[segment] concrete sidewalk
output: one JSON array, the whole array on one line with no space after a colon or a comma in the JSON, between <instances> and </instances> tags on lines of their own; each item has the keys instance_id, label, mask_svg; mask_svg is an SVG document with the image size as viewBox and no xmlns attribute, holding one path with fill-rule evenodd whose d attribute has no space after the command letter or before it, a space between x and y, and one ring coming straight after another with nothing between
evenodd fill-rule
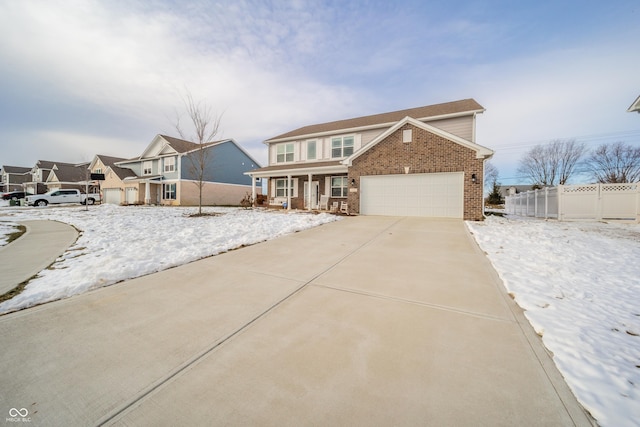
<instances>
[{"instance_id":1,"label":"concrete sidewalk","mask_svg":"<svg viewBox=\"0 0 640 427\"><path fill-rule=\"evenodd\" d=\"M23 282L49 266L77 239L78 233L75 228L62 222L43 220L34 220L32 221L21 221L20 224L25 226L27 230L25 234L10 244L0 247L0 295L10 291Z\"/></svg>"},{"instance_id":2,"label":"concrete sidewalk","mask_svg":"<svg viewBox=\"0 0 640 427\"><path fill-rule=\"evenodd\" d=\"M34 425L461 425L589 426L590 420L571 393L520 310L509 297L461 221L358 216L64 300L0 317L0 413L25 407Z\"/></svg>"}]
</instances>

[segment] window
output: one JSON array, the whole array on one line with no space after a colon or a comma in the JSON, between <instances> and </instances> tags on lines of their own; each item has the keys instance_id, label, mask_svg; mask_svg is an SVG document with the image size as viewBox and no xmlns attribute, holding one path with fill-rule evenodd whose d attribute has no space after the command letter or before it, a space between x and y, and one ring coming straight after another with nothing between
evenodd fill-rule
<instances>
[{"instance_id":1,"label":"window","mask_svg":"<svg viewBox=\"0 0 640 427\"><path fill-rule=\"evenodd\" d=\"M175 170L175 157L168 157L164 159L164 172L174 172Z\"/></svg>"},{"instance_id":2,"label":"window","mask_svg":"<svg viewBox=\"0 0 640 427\"><path fill-rule=\"evenodd\" d=\"M316 158L316 141L308 141L307 144L307 160L315 160Z\"/></svg>"},{"instance_id":3,"label":"window","mask_svg":"<svg viewBox=\"0 0 640 427\"><path fill-rule=\"evenodd\" d=\"M100 174L102 173L102 169L101 168L97 168L94 173Z\"/></svg>"},{"instance_id":4,"label":"window","mask_svg":"<svg viewBox=\"0 0 640 427\"><path fill-rule=\"evenodd\" d=\"M151 175L152 173L152 162L150 161L145 161L143 164L143 169L142 174L145 175Z\"/></svg>"},{"instance_id":5,"label":"window","mask_svg":"<svg viewBox=\"0 0 640 427\"><path fill-rule=\"evenodd\" d=\"M275 196L278 197L288 197L286 185L287 180L286 178L284 179L276 179L276 187ZM291 180L290 189L290 194L293 195L293 191L294 187L293 183L293 179Z\"/></svg>"},{"instance_id":6,"label":"window","mask_svg":"<svg viewBox=\"0 0 640 427\"><path fill-rule=\"evenodd\" d=\"M338 137L332 138L332 158L340 158L349 156L353 154L354 148L354 139L353 135L348 137Z\"/></svg>"},{"instance_id":7,"label":"window","mask_svg":"<svg viewBox=\"0 0 640 427\"><path fill-rule=\"evenodd\" d=\"M344 176L338 177L331 177L331 197L343 198L347 197L348 189L348 177Z\"/></svg>"},{"instance_id":8,"label":"window","mask_svg":"<svg viewBox=\"0 0 640 427\"><path fill-rule=\"evenodd\" d=\"M167 200L176 200L176 185L177 184L174 183L170 184L163 184L163 192L164 196L163 198Z\"/></svg>"},{"instance_id":9,"label":"window","mask_svg":"<svg viewBox=\"0 0 640 427\"><path fill-rule=\"evenodd\" d=\"M288 143L286 144L281 144L277 146L277 155L276 162L278 163L289 162L293 162L294 158L294 147L293 143Z\"/></svg>"},{"instance_id":10,"label":"window","mask_svg":"<svg viewBox=\"0 0 640 427\"><path fill-rule=\"evenodd\" d=\"M412 140L412 129L407 129L403 130L403 143L410 143Z\"/></svg>"}]
</instances>

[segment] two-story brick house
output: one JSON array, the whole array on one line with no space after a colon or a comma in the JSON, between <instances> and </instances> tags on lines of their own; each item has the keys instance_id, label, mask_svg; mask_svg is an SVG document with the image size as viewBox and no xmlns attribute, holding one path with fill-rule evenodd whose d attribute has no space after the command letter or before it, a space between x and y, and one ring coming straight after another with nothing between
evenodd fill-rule
<instances>
[{"instance_id":1,"label":"two-story brick house","mask_svg":"<svg viewBox=\"0 0 640 427\"><path fill-rule=\"evenodd\" d=\"M266 178L269 204L301 209L315 209L328 200L329 207L335 202L347 206L348 212L371 215L427 216L460 218L472 220L482 219L484 161L493 155L493 151L475 143L476 115L485 111L473 98L452 102L302 127L267 140L269 165L246 173L254 178Z\"/></svg>"}]
</instances>

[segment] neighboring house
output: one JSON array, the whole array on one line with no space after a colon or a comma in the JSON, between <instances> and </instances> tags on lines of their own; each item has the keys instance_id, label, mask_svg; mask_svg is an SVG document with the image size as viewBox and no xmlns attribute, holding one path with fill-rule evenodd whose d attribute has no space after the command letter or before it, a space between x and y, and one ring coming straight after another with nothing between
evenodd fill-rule
<instances>
[{"instance_id":1,"label":"neighboring house","mask_svg":"<svg viewBox=\"0 0 640 427\"><path fill-rule=\"evenodd\" d=\"M89 163L74 164L62 163L54 163L54 164L49 173L45 182L48 190L59 189L78 189L84 192L89 188L89 192L93 192L97 191L97 186L91 185L90 180Z\"/></svg>"},{"instance_id":2,"label":"neighboring house","mask_svg":"<svg viewBox=\"0 0 640 427\"><path fill-rule=\"evenodd\" d=\"M0 180L1 184L0 191L6 192L15 191L20 191L24 190L24 184L30 181L31 175L30 176L31 168L27 167L6 166L2 166L0 176Z\"/></svg>"},{"instance_id":3,"label":"neighboring house","mask_svg":"<svg viewBox=\"0 0 640 427\"><path fill-rule=\"evenodd\" d=\"M46 183L49 178L49 176L55 165L68 166L75 166L70 163L49 161L45 160L38 160L31 170L31 180L25 183L25 191L34 194L40 194L45 193L48 189Z\"/></svg>"},{"instance_id":4,"label":"neighboring house","mask_svg":"<svg viewBox=\"0 0 640 427\"><path fill-rule=\"evenodd\" d=\"M99 183L101 190L103 203L118 204L127 204L127 202L124 179L128 178L137 178L136 174L130 169L116 165L117 162L125 161L128 159L103 155L96 155L89 166L90 173L105 174L105 180ZM133 187L130 193L136 197L132 197L131 204L138 203L137 198L137 193Z\"/></svg>"},{"instance_id":5,"label":"neighboring house","mask_svg":"<svg viewBox=\"0 0 640 427\"><path fill-rule=\"evenodd\" d=\"M331 207L337 202L351 213L370 215L425 216L462 218L469 220L481 220L483 216L483 181L484 161L493 155L493 151L475 143L475 117L486 110L473 99L451 102L303 127L267 140L269 166L247 173L254 178L266 178L269 204L276 205L287 203L287 208L310 209Z\"/></svg>"},{"instance_id":6,"label":"neighboring house","mask_svg":"<svg viewBox=\"0 0 640 427\"><path fill-rule=\"evenodd\" d=\"M628 109L627 111L630 112L636 112L640 113L640 95L632 104Z\"/></svg>"},{"instance_id":7,"label":"neighboring house","mask_svg":"<svg viewBox=\"0 0 640 427\"><path fill-rule=\"evenodd\" d=\"M177 205L198 205L199 189L196 167L198 156L203 155L205 160L204 167L203 205L239 205L241 201L251 190L251 178L244 174L260 165L232 139L206 143L202 145L163 135L157 135L138 158L115 162L117 166L130 169L136 175L123 178L126 203Z\"/></svg>"}]
</instances>

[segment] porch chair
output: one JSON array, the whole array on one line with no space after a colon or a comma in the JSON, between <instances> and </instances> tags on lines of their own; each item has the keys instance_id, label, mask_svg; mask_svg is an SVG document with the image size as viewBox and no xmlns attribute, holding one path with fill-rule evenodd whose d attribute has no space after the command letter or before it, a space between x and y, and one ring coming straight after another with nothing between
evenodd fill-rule
<instances>
[{"instance_id":1,"label":"porch chair","mask_svg":"<svg viewBox=\"0 0 640 427\"><path fill-rule=\"evenodd\" d=\"M328 206L329 196L327 195L321 195L320 199L319 208L321 210L328 210Z\"/></svg>"},{"instance_id":2,"label":"porch chair","mask_svg":"<svg viewBox=\"0 0 640 427\"><path fill-rule=\"evenodd\" d=\"M338 211L339 207L339 202L337 201L333 201L332 204L330 211L334 213Z\"/></svg>"},{"instance_id":3,"label":"porch chair","mask_svg":"<svg viewBox=\"0 0 640 427\"><path fill-rule=\"evenodd\" d=\"M347 202L344 202L344 201L340 203L340 212L343 213L348 214L348 206Z\"/></svg>"}]
</instances>

